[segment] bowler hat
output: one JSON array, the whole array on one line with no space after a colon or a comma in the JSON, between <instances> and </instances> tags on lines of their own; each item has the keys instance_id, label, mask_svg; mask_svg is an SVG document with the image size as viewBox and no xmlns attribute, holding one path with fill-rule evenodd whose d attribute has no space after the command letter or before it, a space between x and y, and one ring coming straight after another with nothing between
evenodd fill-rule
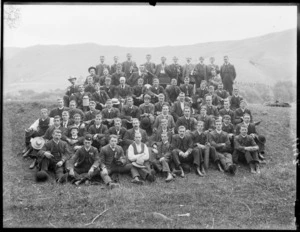
<instances>
[{"instance_id":1,"label":"bowler hat","mask_svg":"<svg viewBox=\"0 0 300 232\"><path fill-rule=\"evenodd\" d=\"M36 138L32 138L31 141L30 139L31 145L33 148L34 149L39 150L44 146L45 142L45 140L41 137L34 137Z\"/></svg>"},{"instance_id":2,"label":"bowler hat","mask_svg":"<svg viewBox=\"0 0 300 232\"><path fill-rule=\"evenodd\" d=\"M96 68L92 66L88 68L88 72L90 72L91 69L94 69L96 72Z\"/></svg>"},{"instance_id":3,"label":"bowler hat","mask_svg":"<svg viewBox=\"0 0 300 232\"><path fill-rule=\"evenodd\" d=\"M150 123L150 118L148 117L143 117L141 120L141 127L143 128L147 128L152 125Z\"/></svg>"},{"instance_id":4,"label":"bowler hat","mask_svg":"<svg viewBox=\"0 0 300 232\"><path fill-rule=\"evenodd\" d=\"M69 81L73 79L77 79L78 78L74 76L70 76L68 79Z\"/></svg>"},{"instance_id":5,"label":"bowler hat","mask_svg":"<svg viewBox=\"0 0 300 232\"><path fill-rule=\"evenodd\" d=\"M261 135L258 135L257 139L259 143L260 141L261 144L265 144L266 143L266 139L265 136Z\"/></svg>"},{"instance_id":6,"label":"bowler hat","mask_svg":"<svg viewBox=\"0 0 300 232\"><path fill-rule=\"evenodd\" d=\"M49 177L46 171L42 170L40 172L39 170L36 174L36 181L46 181Z\"/></svg>"},{"instance_id":7,"label":"bowler hat","mask_svg":"<svg viewBox=\"0 0 300 232\"><path fill-rule=\"evenodd\" d=\"M142 164L144 164L144 160L142 158L138 158L135 162L132 163L132 165L138 168L145 168L147 167Z\"/></svg>"}]
</instances>

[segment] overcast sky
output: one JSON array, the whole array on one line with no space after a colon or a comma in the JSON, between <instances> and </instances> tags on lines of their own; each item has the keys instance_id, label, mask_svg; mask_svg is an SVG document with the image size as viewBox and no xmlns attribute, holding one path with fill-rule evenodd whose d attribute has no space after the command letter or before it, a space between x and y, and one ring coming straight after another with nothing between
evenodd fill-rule
<instances>
[{"instance_id":1,"label":"overcast sky","mask_svg":"<svg viewBox=\"0 0 300 232\"><path fill-rule=\"evenodd\" d=\"M158 4L154 7L146 4L144 5L21 5L21 19L17 28L13 29L4 26L4 47L25 47L40 44L58 44L95 43L102 45L115 45L129 47L154 47L170 45L185 45L206 42L229 40L235 40L258 36L297 27L297 6L232 6L226 5L222 6L186 5L162 5Z\"/></svg>"}]
</instances>

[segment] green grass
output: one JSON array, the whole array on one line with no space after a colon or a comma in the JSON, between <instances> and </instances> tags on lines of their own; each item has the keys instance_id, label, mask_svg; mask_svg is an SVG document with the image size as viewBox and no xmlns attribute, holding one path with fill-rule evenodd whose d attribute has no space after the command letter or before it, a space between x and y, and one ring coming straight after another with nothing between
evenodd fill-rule
<instances>
[{"instance_id":1,"label":"green grass","mask_svg":"<svg viewBox=\"0 0 300 232\"><path fill-rule=\"evenodd\" d=\"M21 102L4 103L3 142L3 227L71 227L94 228L152 228L229 229L295 229L294 222L295 182L296 178L295 167L293 163L292 141L295 137L296 129L296 113L295 108L265 108L260 105L250 105L255 120L263 120L258 129L267 139L266 149L268 164L261 167L261 175L250 174L248 167L241 165L235 177L220 173L215 168L210 168L207 177L199 177L192 173L187 174L185 179L178 178L173 182L166 184L161 176L154 184L147 183L143 186L137 186L130 183L131 177L126 175L120 178L121 189L108 190L99 186L84 186L76 187L70 184L62 185L56 184L53 179L45 183L36 183L34 179L34 171L28 169L31 160L24 159L18 154L24 147L24 128L28 127L38 116L40 107L54 108L53 103ZM153 216L152 212L158 212L172 219L167 221ZM92 224L88 225L97 215L104 211L106 206L107 211ZM178 214L190 213L190 217L179 217Z\"/></svg>"}]
</instances>

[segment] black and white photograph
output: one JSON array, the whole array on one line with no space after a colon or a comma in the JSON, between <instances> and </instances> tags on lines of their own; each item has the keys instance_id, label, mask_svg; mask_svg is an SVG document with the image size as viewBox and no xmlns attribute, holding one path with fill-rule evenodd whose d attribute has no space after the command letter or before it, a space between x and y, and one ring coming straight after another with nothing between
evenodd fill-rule
<instances>
[{"instance_id":1,"label":"black and white photograph","mask_svg":"<svg viewBox=\"0 0 300 232\"><path fill-rule=\"evenodd\" d=\"M298 164L297 109L297 26L298 8L297 4L177 3L42 3L23 3L3 2L2 108L3 228L42 228L183 229L224 229L293 230L300 229L296 214L300 212L296 181Z\"/></svg>"}]
</instances>

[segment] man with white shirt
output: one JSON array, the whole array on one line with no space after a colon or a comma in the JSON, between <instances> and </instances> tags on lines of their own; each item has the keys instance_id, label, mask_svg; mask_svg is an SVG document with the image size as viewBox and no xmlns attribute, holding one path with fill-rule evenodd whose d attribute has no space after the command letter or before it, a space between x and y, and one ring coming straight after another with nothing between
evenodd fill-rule
<instances>
[{"instance_id":1,"label":"man with white shirt","mask_svg":"<svg viewBox=\"0 0 300 232\"><path fill-rule=\"evenodd\" d=\"M133 87L134 86L136 86L139 78L142 78L144 80L144 84L152 84L152 77L151 80L147 80L150 78L148 78L149 74L147 73L145 68L143 64L142 64L138 66L140 67L139 68L137 72L133 72L129 78L126 82L128 84Z\"/></svg>"},{"instance_id":2,"label":"man with white shirt","mask_svg":"<svg viewBox=\"0 0 300 232\"><path fill-rule=\"evenodd\" d=\"M62 114L61 126L66 129L73 124L73 121L71 120L70 119L69 111L63 111Z\"/></svg>"},{"instance_id":3,"label":"man with white shirt","mask_svg":"<svg viewBox=\"0 0 300 232\"><path fill-rule=\"evenodd\" d=\"M228 56L224 56L224 63L221 67L220 70L220 74L224 87L224 89L228 91L230 95L232 95L233 85L234 81L236 77L236 73L234 65L231 64L227 61L229 60Z\"/></svg>"},{"instance_id":4,"label":"man with white shirt","mask_svg":"<svg viewBox=\"0 0 300 232\"><path fill-rule=\"evenodd\" d=\"M140 184L144 184L143 183L140 179L147 180L154 183L155 179L154 170L151 170L149 162L148 163L149 157L149 152L148 148L145 144L140 141L142 141L142 137L141 133L135 133L135 135L134 142L129 146L128 151L128 160L133 163L132 164L131 173L133 178L132 183Z\"/></svg>"},{"instance_id":5,"label":"man with white shirt","mask_svg":"<svg viewBox=\"0 0 300 232\"><path fill-rule=\"evenodd\" d=\"M238 164L238 161L243 161L244 163L245 159L248 165L249 163L250 168L250 172L255 174L256 173L260 173L259 163L258 154L259 147L258 146L255 142L253 137L249 135L247 135L248 130L246 125L241 125L240 129L240 133L239 135L235 137L234 141L235 147L234 145L233 161Z\"/></svg>"},{"instance_id":6,"label":"man with white shirt","mask_svg":"<svg viewBox=\"0 0 300 232\"><path fill-rule=\"evenodd\" d=\"M144 143L148 143L148 137L146 131L141 128L140 127L140 121L136 118L132 118L133 128L126 131L126 132L124 136L124 140L125 146L123 147L125 152L127 150L128 146L134 142L135 135L136 133L140 133L142 136L141 141Z\"/></svg>"},{"instance_id":7,"label":"man with white shirt","mask_svg":"<svg viewBox=\"0 0 300 232\"><path fill-rule=\"evenodd\" d=\"M51 110L49 114L49 118L50 117L54 118L54 116L59 115L61 118L62 116L62 112L66 110L69 110L69 108L64 106L64 102L62 98L59 98L57 99L58 107Z\"/></svg>"}]
</instances>

